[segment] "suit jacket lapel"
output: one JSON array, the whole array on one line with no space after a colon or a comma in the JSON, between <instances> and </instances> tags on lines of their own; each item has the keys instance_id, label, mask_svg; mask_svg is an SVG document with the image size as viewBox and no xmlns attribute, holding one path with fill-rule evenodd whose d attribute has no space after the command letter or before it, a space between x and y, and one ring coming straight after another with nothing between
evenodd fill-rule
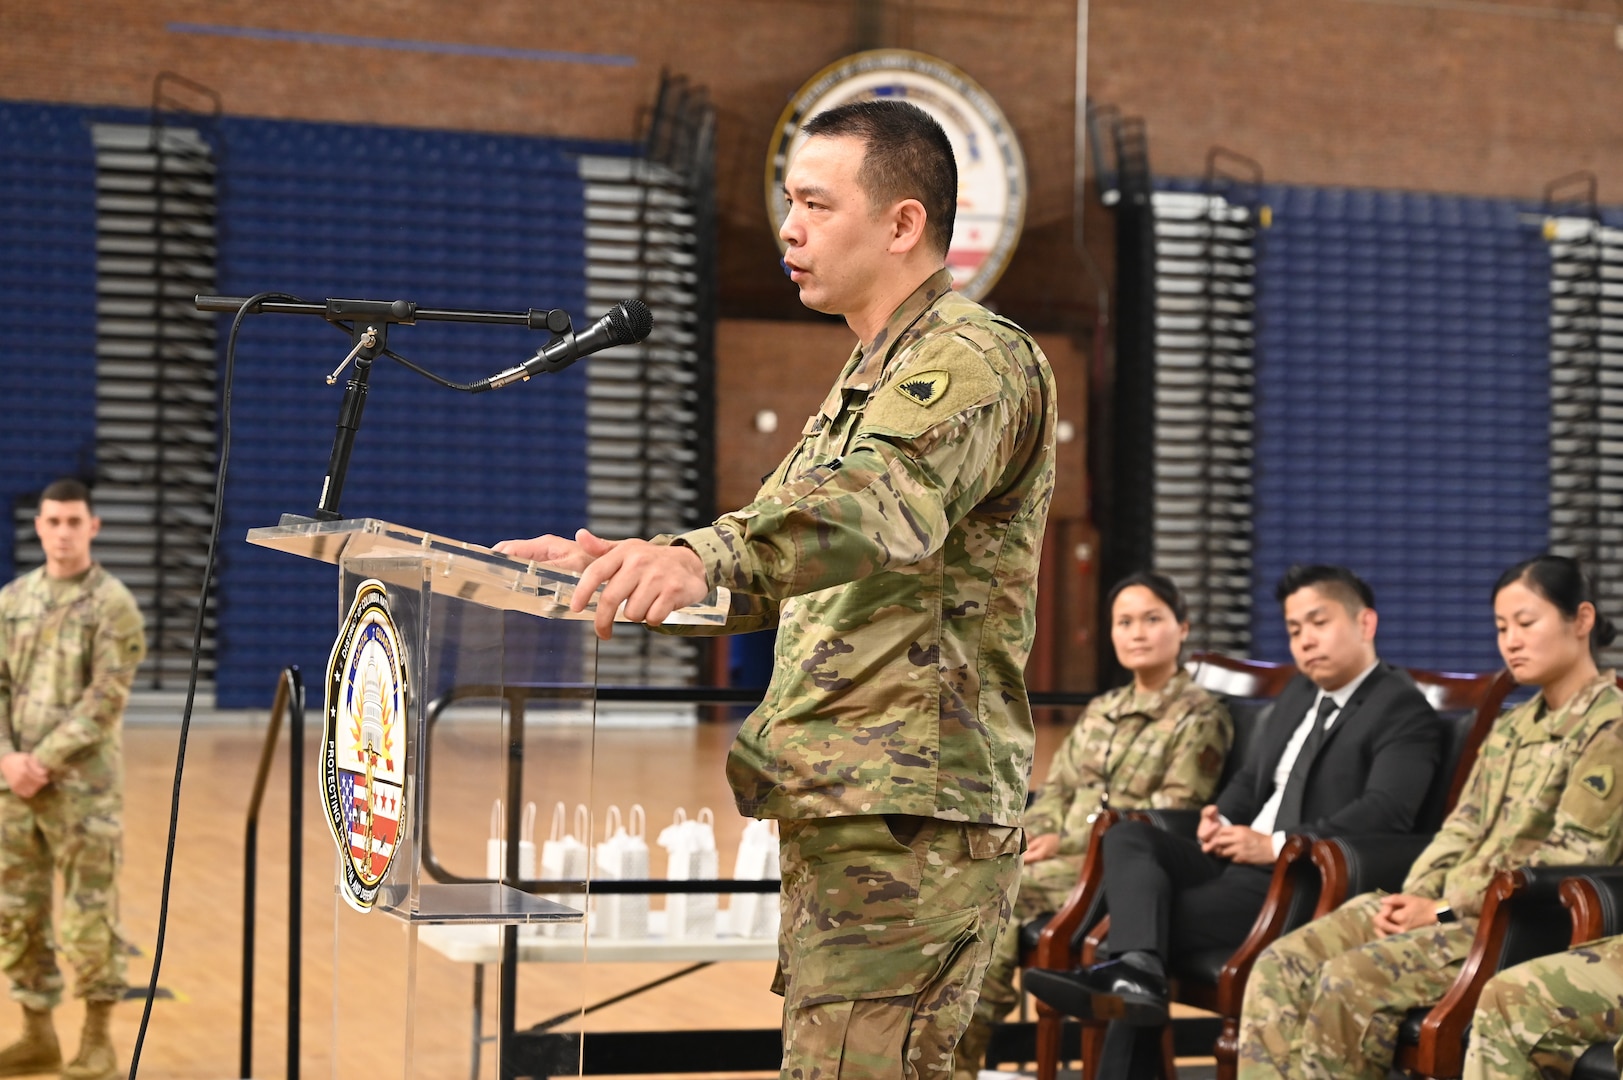
<instances>
[{"instance_id":1,"label":"suit jacket lapel","mask_svg":"<svg viewBox=\"0 0 1623 1080\"><path fill-rule=\"evenodd\" d=\"M1358 713L1360 708L1378 686L1386 674L1386 665L1381 662L1359 686L1345 705L1335 717L1331 726L1320 743L1316 756L1322 756L1338 734L1345 730Z\"/></svg>"},{"instance_id":2,"label":"suit jacket lapel","mask_svg":"<svg viewBox=\"0 0 1623 1080\"><path fill-rule=\"evenodd\" d=\"M1260 788L1256 793L1258 810L1271 794L1274 787L1274 776L1289 740L1316 701L1318 688L1303 676L1289 686L1286 693L1293 695L1287 710L1276 707L1275 716L1264 735L1266 742L1266 753L1262 762L1266 766L1259 771L1258 779ZM1282 693L1281 704L1286 702Z\"/></svg>"}]
</instances>

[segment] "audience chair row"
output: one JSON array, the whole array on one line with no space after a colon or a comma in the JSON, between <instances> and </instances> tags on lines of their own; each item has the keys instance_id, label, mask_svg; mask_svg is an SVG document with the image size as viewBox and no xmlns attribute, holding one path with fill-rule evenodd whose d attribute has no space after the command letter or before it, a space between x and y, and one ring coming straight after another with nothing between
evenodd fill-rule
<instances>
[{"instance_id":1,"label":"audience chair row","mask_svg":"<svg viewBox=\"0 0 1623 1080\"><path fill-rule=\"evenodd\" d=\"M1236 1068L1238 1027L1246 980L1257 957L1271 942L1363 891L1379 887L1396 890L1411 863L1458 799L1479 749L1516 684L1508 673L1469 675L1413 670L1409 673L1446 724L1443 764L1422 808L1418 835L1315 842L1299 835L1288 838L1274 866L1268 896L1248 937L1232 954L1213 953L1182 958L1170 973L1173 1000L1219 1014L1223 1029L1214 1048L1219 1080L1233 1080ZM1103 908L1101 840L1106 831L1126 816L1193 837L1200 816L1197 810L1104 812L1097 818L1077 886L1059 912L1022 928L1023 960L1027 966L1063 970L1092 963L1108 932L1109 919ZM1271 716L1273 700L1296 673L1294 666L1197 653L1188 665L1198 684L1227 698L1234 725L1234 740L1221 786L1245 760ZM1038 1002L1036 1038L1039 1080L1055 1080L1064 1018ZM1093 1080L1103 1039L1103 1027L1085 1023L1082 1033L1083 1076ZM1173 1076L1171 1028L1163 1039L1166 1076ZM1457 1064L1453 1073L1425 1073L1421 1075L1459 1076Z\"/></svg>"}]
</instances>

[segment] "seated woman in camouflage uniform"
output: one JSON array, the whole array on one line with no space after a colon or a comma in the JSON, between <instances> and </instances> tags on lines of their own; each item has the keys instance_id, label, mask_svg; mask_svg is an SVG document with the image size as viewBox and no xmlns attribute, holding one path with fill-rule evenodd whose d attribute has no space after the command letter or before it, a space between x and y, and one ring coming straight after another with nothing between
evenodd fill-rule
<instances>
[{"instance_id":1,"label":"seated woman in camouflage uniform","mask_svg":"<svg viewBox=\"0 0 1623 1080\"><path fill-rule=\"evenodd\" d=\"M1175 585L1163 575L1145 572L1123 579L1109 595L1112 641L1119 662L1134 676L1131 683L1092 700L1051 761L1045 782L1023 820L1028 843L1013 917L997 941L971 1025L961 1041L955 1058L955 1078L974 1077L983 1061L994 1023L1019 1001L1012 979L1019 962L1019 924L1060 907L1077 883L1095 815L1103 808L1197 808L1212 798L1232 740L1232 722L1223 703L1193 682L1180 666L1180 651L1189 631L1185 604Z\"/></svg>"},{"instance_id":2,"label":"seated woman in camouflage uniform","mask_svg":"<svg viewBox=\"0 0 1623 1080\"><path fill-rule=\"evenodd\" d=\"M1589 584L1574 560L1544 555L1511 567L1495 585L1493 602L1500 652L1516 681L1539 688L1538 695L1501 717L1481 748L1459 803L1411 868L1400 895L1366 894L1275 942L1259 958L1248 981L1241 1020L1239 1077L1385 1078L1394 1056L1397 1031L1408 1009L1437 1003L1456 978L1474 938L1484 893L1496 872L1520 866L1612 863L1623 849L1623 701L1612 671L1598 671L1592 649L1612 642L1615 630L1595 609Z\"/></svg>"},{"instance_id":3,"label":"seated woman in camouflage uniform","mask_svg":"<svg viewBox=\"0 0 1623 1080\"><path fill-rule=\"evenodd\" d=\"M1579 1057L1585 1054L1593 1044L1614 1042L1613 1061L1623 1063L1623 958L1623 936L1613 936L1560 953L1537 958L1502 971L1485 985L1475 1011L1461 1080L1528 1080L1570 1076Z\"/></svg>"}]
</instances>

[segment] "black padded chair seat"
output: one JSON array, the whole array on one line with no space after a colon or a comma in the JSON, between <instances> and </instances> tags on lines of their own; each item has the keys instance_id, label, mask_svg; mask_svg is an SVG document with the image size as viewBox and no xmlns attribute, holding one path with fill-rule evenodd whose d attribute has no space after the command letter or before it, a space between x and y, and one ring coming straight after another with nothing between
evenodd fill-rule
<instances>
[{"instance_id":1,"label":"black padded chair seat","mask_svg":"<svg viewBox=\"0 0 1623 1080\"><path fill-rule=\"evenodd\" d=\"M1036 948L1041 934L1056 913L1046 912L1021 925L1019 933L1019 953L1022 964L1028 963ZM1097 921L1096 919L1084 920L1083 924L1072 936L1069 946L1070 953L1073 957L1080 953L1087 935Z\"/></svg>"},{"instance_id":2,"label":"black padded chair seat","mask_svg":"<svg viewBox=\"0 0 1623 1080\"><path fill-rule=\"evenodd\" d=\"M1023 961L1030 956L1036 949L1042 931L1053 918L1055 913L1049 912L1040 914L1029 921L1022 924L1019 931L1019 954Z\"/></svg>"},{"instance_id":3,"label":"black padded chair seat","mask_svg":"<svg viewBox=\"0 0 1623 1080\"><path fill-rule=\"evenodd\" d=\"M1614 1057L1613 1044L1603 1043L1594 1045L1578 1059L1571 1075L1572 1080L1619 1080L1619 1074Z\"/></svg>"},{"instance_id":4,"label":"black padded chair seat","mask_svg":"<svg viewBox=\"0 0 1623 1080\"><path fill-rule=\"evenodd\" d=\"M1399 1028L1398 1046L1411 1046L1418 1045L1422 1024L1430 1012L1430 1007L1410 1008Z\"/></svg>"}]
</instances>

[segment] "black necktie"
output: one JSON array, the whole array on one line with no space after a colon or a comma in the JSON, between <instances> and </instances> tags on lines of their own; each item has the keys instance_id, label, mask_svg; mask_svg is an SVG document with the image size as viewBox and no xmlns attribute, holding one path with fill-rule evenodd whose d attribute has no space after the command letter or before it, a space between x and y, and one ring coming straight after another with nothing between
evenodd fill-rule
<instances>
[{"instance_id":1,"label":"black necktie","mask_svg":"<svg viewBox=\"0 0 1623 1080\"><path fill-rule=\"evenodd\" d=\"M1307 780L1312 764L1325 735L1327 719L1340 708L1328 694L1321 697L1313 725L1302 745L1289 775L1275 819L1274 830L1286 831L1301 824L1302 805Z\"/></svg>"}]
</instances>

